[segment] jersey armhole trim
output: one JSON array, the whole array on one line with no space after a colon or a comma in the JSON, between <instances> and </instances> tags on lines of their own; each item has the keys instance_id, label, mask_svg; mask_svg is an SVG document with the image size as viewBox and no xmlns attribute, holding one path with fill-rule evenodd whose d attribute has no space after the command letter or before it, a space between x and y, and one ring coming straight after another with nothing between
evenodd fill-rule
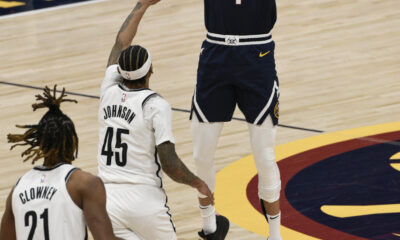
<instances>
[{"instance_id":1,"label":"jersey armhole trim","mask_svg":"<svg viewBox=\"0 0 400 240\"><path fill-rule=\"evenodd\" d=\"M19 183L22 177L20 177L16 183L14 187L16 187Z\"/></svg>"},{"instance_id":2,"label":"jersey armhole trim","mask_svg":"<svg viewBox=\"0 0 400 240\"><path fill-rule=\"evenodd\" d=\"M84 240L88 240L88 232L87 228L88 228L86 224L85 229L85 236Z\"/></svg>"},{"instance_id":3,"label":"jersey armhole trim","mask_svg":"<svg viewBox=\"0 0 400 240\"><path fill-rule=\"evenodd\" d=\"M80 170L80 168L73 167L75 168L70 169L66 175L64 181L65 179L65 186L64 184L65 189L64 189L63 193L67 202L73 206L73 208L77 210L82 212L83 215L83 208L79 207L72 198L68 189L68 182L73 172L77 171L75 170ZM62 179L59 180L62 182Z\"/></svg>"},{"instance_id":4,"label":"jersey armhole trim","mask_svg":"<svg viewBox=\"0 0 400 240\"><path fill-rule=\"evenodd\" d=\"M145 105L152 97L158 96L162 97L157 93L153 93L151 94L144 99L142 103L142 109L143 109Z\"/></svg>"},{"instance_id":5,"label":"jersey armhole trim","mask_svg":"<svg viewBox=\"0 0 400 240\"><path fill-rule=\"evenodd\" d=\"M74 168L70 170L67 174L65 178L65 183L67 183L73 172L79 169L80 168Z\"/></svg>"}]
</instances>

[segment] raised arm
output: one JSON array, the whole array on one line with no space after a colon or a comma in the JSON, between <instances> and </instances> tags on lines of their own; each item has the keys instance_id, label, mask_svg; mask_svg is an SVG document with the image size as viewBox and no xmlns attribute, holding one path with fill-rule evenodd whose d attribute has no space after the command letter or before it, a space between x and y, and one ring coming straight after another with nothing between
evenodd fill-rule
<instances>
[{"instance_id":1,"label":"raised arm","mask_svg":"<svg viewBox=\"0 0 400 240\"><path fill-rule=\"evenodd\" d=\"M168 141L161 144L157 146L158 154L159 155L163 171L173 180L179 183L185 184L197 189L199 193L206 196L211 199L212 203L214 202L213 196L210 190L206 184L189 170L185 165L180 159L176 153L174 144Z\"/></svg>"},{"instance_id":2,"label":"raised arm","mask_svg":"<svg viewBox=\"0 0 400 240\"><path fill-rule=\"evenodd\" d=\"M9 195L6 201L6 208L4 214L2 218L0 229L0 240L16 240L15 221L14 216L12 210L12 202L11 204L12 198L12 194L13 190L12 190Z\"/></svg>"},{"instance_id":3,"label":"raised arm","mask_svg":"<svg viewBox=\"0 0 400 240\"><path fill-rule=\"evenodd\" d=\"M136 34L139 24L145 12L149 6L155 4L161 0L138 0L136 5L126 19L122 25L117 35L115 43L111 51L108 61L107 67L114 64L118 63L119 57L122 51L130 46L133 39Z\"/></svg>"}]
</instances>

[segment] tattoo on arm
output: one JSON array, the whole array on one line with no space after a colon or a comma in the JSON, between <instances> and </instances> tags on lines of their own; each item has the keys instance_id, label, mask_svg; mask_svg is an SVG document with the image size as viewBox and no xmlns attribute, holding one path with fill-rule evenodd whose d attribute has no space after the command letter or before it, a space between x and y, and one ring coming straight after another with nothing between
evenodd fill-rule
<instances>
[{"instance_id":1,"label":"tattoo on arm","mask_svg":"<svg viewBox=\"0 0 400 240\"><path fill-rule=\"evenodd\" d=\"M135 12L142 7L142 3L138 2L134 9L133 9L124 22L119 31L117 35L117 40L118 38L122 32L126 30L126 29L129 24L129 23L134 15Z\"/></svg>"},{"instance_id":2,"label":"tattoo on arm","mask_svg":"<svg viewBox=\"0 0 400 240\"><path fill-rule=\"evenodd\" d=\"M117 40L114 45L111 51L108 61L107 67L114 64L117 64L118 62L119 57L122 51L122 44Z\"/></svg>"},{"instance_id":3,"label":"tattoo on arm","mask_svg":"<svg viewBox=\"0 0 400 240\"><path fill-rule=\"evenodd\" d=\"M107 67L114 64L117 64L118 62L119 57L121 53L124 49L123 42L121 39L121 33L122 33L126 30L130 23L136 11L140 9L142 7L142 3L138 2L135 7L128 16L122 25L117 35L115 43L111 51L108 61Z\"/></svg>"},{"instance_id":4,"label":"tattoo on arm","mask_svg":"<svg viewBox=\"0 0 400 240\"><path fill-rule=\"evenodd\" d=\"M178 157L175 151L175 147L173 143L169 142L165 142L157 146L158 152L160 159L163 171L173 180L177 182L189 185L193 187L193 185L198 178L198 177L193 174Z\"/></svg>"}]
</instances>

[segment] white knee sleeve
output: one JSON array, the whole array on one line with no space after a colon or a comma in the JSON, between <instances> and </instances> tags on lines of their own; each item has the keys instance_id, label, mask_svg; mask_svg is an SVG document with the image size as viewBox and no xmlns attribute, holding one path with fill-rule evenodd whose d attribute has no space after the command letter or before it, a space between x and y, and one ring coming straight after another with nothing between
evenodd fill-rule
<instances>
[{"instance_id":1,"label":"white knee sleeve","mask_svg":"<svg viewBox=\"0 0 400 240\"><path fill-rule=\"evenodd\" d=\"M273 125L272 120L269 115L261 126L249 124L250 138L253 151L254 159L258 172L258 190L259 198L271 203L277 201L280 196L281 185L279 169L275 160L275 154L274 147L275 149L276 126Z\"/></svg>"},{"instance_id":2,"label":"white knee sleeve","mask_svg":"<svg viewBox=\"0 0 400 240\"><path fill-rule=\"evenodd\" d=\"M214 164L214 157L216 150L219 136L223 127L223 123L203 123L199 122L195 115L192 117L191 129L193 141L193 155L197 171L197 175L207 184L213 193L215 188L216 182L216 176Z\"/></svg>"}]
</instances>

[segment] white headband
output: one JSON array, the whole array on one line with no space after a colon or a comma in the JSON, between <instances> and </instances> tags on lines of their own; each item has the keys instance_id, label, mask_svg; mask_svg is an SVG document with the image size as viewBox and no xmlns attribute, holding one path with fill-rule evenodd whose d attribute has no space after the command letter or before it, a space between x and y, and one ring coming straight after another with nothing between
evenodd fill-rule
<instances>
[{"instance_id":1,"label":"white headband","mask_svg":"<svg viewBox=\"0 0 400 240\"><path fill-rule=\"evenodd\" d=\"M151 56L149 52L148 53L148 57L145 63L139 69L132 71L126 71L121 68L121 66L117 66L119 67L119 71L123 78L129 80L137 80L143 78L149 72L152 62Z\"/></svg>"}]
</instances>

